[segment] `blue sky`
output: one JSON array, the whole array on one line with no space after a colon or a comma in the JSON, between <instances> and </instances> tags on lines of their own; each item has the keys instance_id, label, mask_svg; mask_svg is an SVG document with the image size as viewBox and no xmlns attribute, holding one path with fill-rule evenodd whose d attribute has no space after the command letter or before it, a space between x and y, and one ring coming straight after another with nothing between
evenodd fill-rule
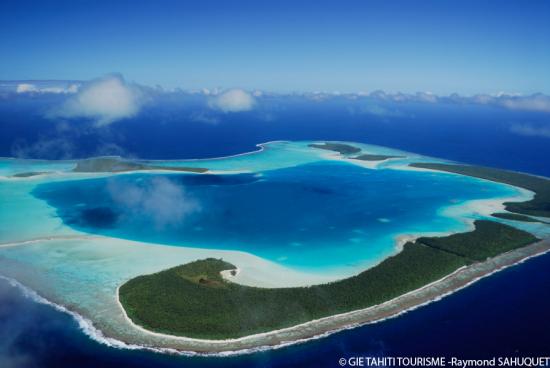
<instances>
[{"instance_id":1,"label":"blue sky","mask_svg":"<svg viewBox=\"0 0 550 368\"><path fill-rule=\"evenodd\" d=\"M321 90L410 92L429 91L439 94L468 94L504 92L529 94L537 92L550 93L550 1L467 1L398 1L392 0L370 1L193 1L53 1L5 0L0 3L0 80L53 79L87 80L113 72L120 72L129 80L144 84L188 89L222 87L236 87L284 92Z\"/></svg>"}]
</instances>

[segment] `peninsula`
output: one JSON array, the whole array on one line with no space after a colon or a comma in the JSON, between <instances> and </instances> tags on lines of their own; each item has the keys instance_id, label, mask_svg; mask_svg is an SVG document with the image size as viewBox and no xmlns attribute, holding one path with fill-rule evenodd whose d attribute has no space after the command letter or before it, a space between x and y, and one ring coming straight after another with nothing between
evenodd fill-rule
<instances>
[{"instance_id":1,"label":"peninsula","mask_svg":"<svg viewBox=\"0 0 550 368\"><path fill-rule=\"evenodd\" d=\"M349 278L325 284L290 288L264 288L241 285L231 281L231 276L237 272L236 267L222 259L209 258L185 264L152 274L139 276L127 281L119 289L119 299L128 317L136 324L148 330L169 335L211 340L234 339L286 329L339 315L369 309L395 300L466 270L484 269L489 273L506 265L507 260L519 254L526 257L548 250L549 244L526 231L495 221L480 219L474 222L472 231L439 237L421 237L405 243L401 251L377 265ZM490 168L463 165L432 163L411 163L411 167L441 171L479 178L520 187L534 192L536 197L526 202L505 204L508 212L494 214L495 218L526 222L540 221L529 216L550 216L550 180L525 174ZM344 156L361 152L359 148L341 143L328 142L323 144L310 144L309 147L335 151ZM350 159L375 160L402 157L397 155L373 155L365 153Z\"/></svg>"},{"instance_id":2,"label":"peninsula","mask_svg":"<svg viewBox=\"0 0 550 368\"><path fill-rule=\"evenodd\" d=\"M354 277L332 283L296 288L262 288L243 286L224 279L220 272L236 269L233 265L218 259L208 259L197 261L150 275L139 276L125 283L119 290L120 300L130 318L136 323L150 330L175 335L205 339L221 339L236 338L285 328L321 318L366 308L385 302L431 283L453 273L458 269L533 243L539 240L529 233L490 221L476 221L474 231L440 238L426 237L405 244L403 251Z\"/></svg>"}]
</instances>

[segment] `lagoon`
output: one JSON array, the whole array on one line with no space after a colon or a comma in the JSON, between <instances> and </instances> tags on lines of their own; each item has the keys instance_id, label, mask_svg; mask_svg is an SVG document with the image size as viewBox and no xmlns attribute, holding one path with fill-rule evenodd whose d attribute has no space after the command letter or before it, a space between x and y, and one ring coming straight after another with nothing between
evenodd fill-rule
<instances>
[{"instance_id":1,"label":"lagoon","mask_svg":"<svg viewBox=\"0 0 550 368\"><path fill-rule=\"evenodd\" d=\"M458 232L467 229L466 219L446 214L443 209L473 200L517 196L517 190L511 187L463 176L440 173L391 169L371 169L340 161L322 161L258 173L198 175L190 174L134 174L73 181L60 181L38 185L32 194L50 204L66 225L82 232L164 245L245 251L287 266L312 271L325 271L353 266L363 268L373 265L397 251L396 238L403 234Z\"/></svg>"},{"instance_id":2,"label":"lagoon","mask_svg":"<svg viewBox=\"0 0 550 368\"><path fill-rule=\"evenodd\" d=\"M203 174L186 173L157 170L123 173L80 173L72 171L78 162L68 161L62 163L6 160L0 175L0 274L18 281L52 302L65 306L82 317L79 321L87 333L99 340L114 346L128 346L121 342L192 350L205 348L203 343L151 335L128 323L116 298L118 287L131 278L208 257L222 258L240 269L233 281L244 285L266 287L289 287L325 283L357 274L398 252L403 241L418 236L469 230L474 220L486 218L493 212L501 212L503 200L525 201L533 194L522 189L461 175L409 168L409 163L446 161L382 147L353 143L363 154L401 156L396 159L374 162L356 160L322 149L310 148L311 141L300 142L275 142L259 145L259 151L224 158L196 160L146 161L156 166L207 167L209 171ZM536 233L547 234L547 225L495 219ZM36 171L47 173L39 176L14 176L19 173Z\"/></svg>"}]
</instances>

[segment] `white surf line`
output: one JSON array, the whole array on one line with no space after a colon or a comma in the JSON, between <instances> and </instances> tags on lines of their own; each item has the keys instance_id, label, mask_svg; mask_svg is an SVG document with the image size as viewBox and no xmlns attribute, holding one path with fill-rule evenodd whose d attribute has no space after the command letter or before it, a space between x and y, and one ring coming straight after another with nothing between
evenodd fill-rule
<instances>
[{"instance_id":1,"label":"white surf line","mask_svg":"<svg viewBox=\"0 0 550 368\"><path fill-rule=\"evenodd\" d=\"M145 345L129 343L115 338L106 336L100 329L96 328L93 322L89 319L76 312L71 310L60 304L55 303L45 298L32 289L21 283L15 279L0 274L0 278L12 286L18 288L25 297L37 303L47 305L55 310L70 315L77 323L79 328L84 334L100 344L119 349L138 350L153 351L151 352L187 356L209 356L222 357L247 354L269 350L273 350L300 343L328 336L327 334L322 334L306 339L284 342L276 346L270 345L265 345L252 348L248 348L232 351L225 351L214 353L202 352L164 347L157 347Z\"/></svg>"},{"instance_id":2,"label":"white surf line","mask_svg":"<svg viewBox=\"0 0 550 368\"><path fill-rule=\"evenodd\" d=\"M46 305L51 307L57 311L70 315L77 323L80 330L95 341L113 348L122 348L132 350L148 350L156 352L181 354L181 352L173 349L165 348L160 349L148 347L144 345L130 344L114 338L108 337L100 330L95 327L92 321L60 304L55 303L43 297L32 289L12 278L4 276L0 274L0 278L12 286L18 288L25 297L37 303ZM197 355L189 351L190 355Z\"/></svg>"},{"instance_id":3,"label":"white surf line","mask_svg":"<svg viewBox=\"0 0 550 368\"><path fill-rule=\"evenodd\" d=\"M74 318L83 333L99 343L114 348L133 350L141 350L187 356L209 356L220 357L249 354L276 349L320 339L342 331L348 330L398 317L406 313L440 300L471 285L476 282L497 272L523 263L532 258L546 254L550 251L550 246L545 250L539 251L510 264L499 267L492 271L474 279L455 289L437 296L426 301L402 310L389 316L370 321L351 323L306 337L280 341L277 345L260 344L254 347L223 351L195 351L184 349L161 347L131 343L107 336L100 330L95 327L92 321L75 312L70 310L63 306L52 302L41 296L33 290L14 279L0 275L0 279L5 280L22 291L24 296L36 302L50 306L59 311L66 313ZM282 331L290 329L295 329L308 324L320 322L324 319L330 319L340 316L335 315L277 331ZM360 313L387 304L393 303L395 299L361 310L349 312L344 314ZM419 291L429 286L425 284L422 288L406 293L410 294ZM430 284L435 284L451 276L450 274ZM178 336L165 335L170 339ZM145 330L146 333L156 334L151 331ZM254 336L265 335L264 334L252 335Z\"/></svg>"},{"instance_id":4,"label":"white surf line","mask_svg":"<svg viewBox=\"0 0 550 368\"><path fill-rule=\"evenodd\" d=\"M436 287L448 280L459 279L459 276L477 266L478 268L491 262L501 260L505 262L507 256L513 255L525 249L520 248L499 255L486 261L468 266L463 266L451 273L437 280L385 302L362 309L325 317L289 327L232 339L214 340L192 338L159 333L148 330L134 323L127 315L119 300L119 288L117 288L117 302L126 320L135 328L148 335L166 338L184 343L200 343L209 344L211 349L222 348L224 344L237 343L241 342L255 344L253 340L271 337L276 337L288 332L293 332L311 327L315 328L319 324L332 321L337 323L341 320L342 326L326 330L314 335L293 340L283 340L274 345L258 342L258 346L236 350L205 352L201 351L196 353L203 355L225 355L242 354L296 344L327 336L337 332L384 321L398 316L441 299L465 288L484 278L492 275L497 272L522 263L532 258L548 253L550 249L550 240L546 239L532 244L528 247L545 245L543 249L534 251L534 253L522 256L517 260L510 263L496 264L494 269L486 271L479 269L480 275L459 286L453 287L448 291L434 296L423 302L418 303L394 312L390 311L388 316L377 317L373 316L372 320L352 322L345 322L345 318L352 317L361 318L361 314L371 312L376 313L377 310L397 304L404 299L415 296L425 290L431 288Z\"/></svg>"},{"instance_id":5,"label":"white surf line","mask_svg":"<svg viewBox=\"0 0 550 368\"><path fill-rule=\"evenodd\" d=\"M250 170L210 170L200 173L190 171L186 172L167 169L156 168L149 170L132 170L117 172L89 172L57 171L45 172L39 175L27 177L0 176L0 180L19 181L30 181L42 179L47 176L54 177L66 177L71 179L92 178L139 173L179 173L202 174L227 174L250 173L256 171ZM265 150L269 144L280 143L305 142L311 142L315 144L326 144L327 141L300 141L274 140L256 144L254 145L260 149L231 155L208 158L186 159L157 160L143 159L135 159L136 162L154 163L163 162L189 162L218 161L241 156L257 154ZM360 166L373 168L394 159L389 159L378 161L371 163L364 161L363 164L355 162L359 160L352 160L335 151L325 150L325 153L319 152L319 157L332 160L342 160L353 163ZM405 155L409 157L413 156L427 158L431 157L418 155L412 153L391 148L392 147L379 146ZM89 159L108 157L125 160L123 156L96 156L88 158ZM337 141L329 141L344 144L364 144L359 142ZM55 160L38 160L47 163L58 162ZM80 160L67 160L66 163L76 163ZM401 161L404 158L394 158ZM434 161L441 162L441 160L434 159ZM375 165L371 167L369 165Z\"/></svg>"},{"instance_id":6,"label":"white surf line","mask_svg":"<svg viewBox=\"0 0 550 368\"><path fill-rule=\"evenodd\" d=\"M141 173L145 174L149 173L153 174L156 173L179 174L185 173L192 174L239 174L256 172L253 170L212 170L208 169L204 172L182 171L159 168L154 169L136 170L129 170L117 172L109 171L87 172L76 172L71 170L67 171L55 171L45 172L37 175L26 177L0 176L0 180L13 181L30 181L38 179L42 179L47 176L61 177L65 177L73 179L81 179L74 176L81 176L81 178L95 178L99 177ZM232 155L223 156L208 158L186 159L157 160L141 159L135 159L136 162L152 163L167 162L190 162L213 161L218 161L241 156L257 154L265 150L267 145L274 143L287 143L293 141L279 140L275 140L256 144L254 145L260 149L253 151L245 152ZM126 158L119 156L113 156L114 158L125 160ZM106 156L95 156L87 159L101 158ZM45 163L55 162L55 160L46 160ZM69 161L76 164L79 160Z\"/></svg>"},{"instance_id":7,"label":"white surf line","mask_svg":"<svg viewBox=\"0 0 550 368\"><path fill-rule=\"evenodd\" d=\"M32 289L12 278L4 276L0 274L0 278L12 286L18 288L25 297L37 303L47 305L55 310L70 315L77 323L79 328L84 334L100 344L119 349L151 351L151 352L168 354L186 356L198 356L223 357L247 354L251 354L257 352L280 349L287 346L312 340L322 338L325 334L318 335L307 339L284 342L276 346L266 345L238 350L232 351L224 351L215 353L197 352L191 350L187 350L164 347L157 347L146 345L128 343L122 340L106 336L100 329L96 328L91 320L74 311L71 310L60 304L55 303L43 297Z\"/></svg>"},{"instance_id":8,"label":"white surf line","mask_svg":"<svg viewBox=\"0 0 550 368\"><path fill-rule=\"evenodd\" d=\"M215 161L227 159L236 157L257 154L267 149L264 146L274 143L287 143L293 141L281 140L275 140L273 141L269 141L255 144L255 147L258 147L258 149L253 151L244 152L236 154L230 155L222 156L207 158L176 159L164 160L146 160L148 159L139 160L137 161L152 162L192 162L211 161Z\"/></svg>"}]
</instances>

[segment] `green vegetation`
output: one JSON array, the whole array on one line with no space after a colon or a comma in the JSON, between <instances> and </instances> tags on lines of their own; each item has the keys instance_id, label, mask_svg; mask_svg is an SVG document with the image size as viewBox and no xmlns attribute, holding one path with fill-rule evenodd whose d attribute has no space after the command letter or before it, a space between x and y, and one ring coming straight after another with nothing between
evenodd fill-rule
<instances>
[{"instance_id":1,"label":"green vegetation","mask_svg":"<svg viewBox=\"0 0 550 368\"><path fill-rule=\"evenodd\" d=\"M23 172L21 173L17 173L13 175L12 176L12 177L17 178L23 178L36 176L46 174L49 172Z\"/></svg>"},{"instance_id":2,"label":"green vegetation","mask_svg":"<svg viewBox=\"0 0 550 368\"><path fill-rule=\"evenodd\" d=\"M482 261L508 251L525 246L536 241L538 239L529 233L513 228L513 227L490 221L479 220L475 222L475 231L455 234L444 237L422 237L416 240L418 243L462 257L472 261Z\"/></svg>"},{"instance_id":3,"label":"green vegetation","mask_svg":"<svg viewBox=\"0 0 550 368\"><path fill-rule=\"evenodd\" d=\"M321 144L308 144L309 147L321 149L334 151L344 155L356 154L362 151L361 149L347 144L328 142ZM368 154L362 154L355 157L350 157L357 160L370 161L380 161L393 158L401 158L405 156L386 155Z\"/></svg>"},{"instance_id":4,"label":"green vegetation","mask_svg":"<svg viewBox=\"0 0 550 368\"><path fill-rule=\"evenodd\" d=\"M218 259L206 259L175 267L155 274L140 276L130 280L121 286L119 292L120 300L130 318L139 325L154 331L197 338L220 339L239 337L291 326L319 318L364 308L384 302L437 280L468 264L524 245L538 240L530 234L503 224L487 221L475 221L476 229L472 232L439 238L426 238L405 244L403 251L356 276L332 283L307 287L283 288L261 288L244 286L227 281L220 276L221 271L235 269L233 265Z\"/></svg>"},{"instance_id":5,"label":"green vegetation","mask_svg":"<svg viewBox=\"0 0 550 368\"><path fill-rule=\"evenodd\" d=\"M335 151L340 153L344 155L358 153L362 150L359 148L345 144L339 143L334 143L326 142L323 144L310 144L307 146L320 149Z\"/></svg>"},{"instance_id":6,"label":"green vegetation","mask_svg":"<svg viewBox=\"0 0 550 368\"><path fill-rule=\"evenodd\" d=\"M201 173L205 172L209 169L204 168L186 167L174 167L150 165L126 160L121 159L117 157L99 157L97 158L91 158L78 161L76 167L72 170L75 172L123 172L130 171L153 170L160 170L177 171Z\"/></svg>"},{"instance_id":7,"label":"green vegetation","mask_svg":"<svg viewBox=\"0 0 550 368\"><path fill-rule=\"evenodd\" d=\"M523 202L509 202L505 203L507 211L514 212L534 216L550 217L550 180L546 178L534 176L526 174L499 169L476 166L433 163L414 163L409 166L420 168L424 168L443 171L465 175L507 184L518 187L525 188L535 193L534 199Z\"/></svg>"},{"instance_id":8,"label":"green vegetation","mask_svg":"<svg viewBox=\"0 0 550 368\"><path fill-rule=\"evenodd\" d=\"M492 215L493 217L505 219L510 220L528 222L542 222L538 220L537 219L526 216L520 214L501 212L503 213L493 213Z\"/></svg>"},{"instance_id":9,"label":"green vegetation","mask_svg":"<svg viewBox=\"0 0 550 368\"><path fill-rule=\"evenodd\" d=\"M388 159L397 158L402 158L405 156L385 155L367 154L364 154L351 158L354 159L366 161L380 161Z\"/></svg>"}]
</instances>

